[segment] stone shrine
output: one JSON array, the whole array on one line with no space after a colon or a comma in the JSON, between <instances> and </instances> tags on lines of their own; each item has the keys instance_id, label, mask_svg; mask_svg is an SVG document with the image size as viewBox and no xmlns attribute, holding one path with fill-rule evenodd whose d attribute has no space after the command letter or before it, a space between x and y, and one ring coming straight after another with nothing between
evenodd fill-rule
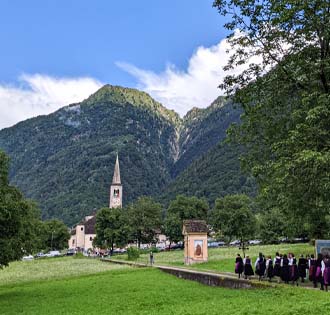
<instances>
[{"instance_id":1,"label":"stone shrine","mask_svg":"<svg viewBox=\"0 0 330 315\"><path fill-rule=\"evenodd\" d=\"M208 228L206 222L203 220L183 220L183 229L182 233L184 237L184 263L187 265L194 264L192 263L207 262L208 260L208 247L207 238Z\"/></svg>"}]
</instances>

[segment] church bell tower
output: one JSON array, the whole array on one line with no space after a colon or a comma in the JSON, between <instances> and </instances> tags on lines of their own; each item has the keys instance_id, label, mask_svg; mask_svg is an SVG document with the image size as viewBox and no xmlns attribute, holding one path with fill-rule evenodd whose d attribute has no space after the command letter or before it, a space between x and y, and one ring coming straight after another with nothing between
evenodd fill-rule
<instances>
[{"instance_id":1,"label":"church bell tower","mask_svg":"<svg viewBox=\"0 0 330 315\"><path fill-rule=\"evenodd\" d=\"M120 171L119 164L118 153L116 159L112 183L110 187L110 199L109 208L122 208L122 183L121 185Z\"/></svg>"}]
</instances>

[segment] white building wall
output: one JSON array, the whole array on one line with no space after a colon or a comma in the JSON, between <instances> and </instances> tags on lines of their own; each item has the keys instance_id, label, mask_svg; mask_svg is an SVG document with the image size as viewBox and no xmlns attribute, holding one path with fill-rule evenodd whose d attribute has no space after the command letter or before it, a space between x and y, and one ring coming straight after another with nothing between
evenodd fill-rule
<instances>
[{"instance_id":1,"label":"white building wall","mask_svg":"<svg viewBox=\"0 0 330 315\"><path fill-rule=\"evenodd\" d=\"M93 249L93 241L96 235L94 234L86 234L84 240L84 249L87 250L89 249Z\"/></svg>"}]
</instances>

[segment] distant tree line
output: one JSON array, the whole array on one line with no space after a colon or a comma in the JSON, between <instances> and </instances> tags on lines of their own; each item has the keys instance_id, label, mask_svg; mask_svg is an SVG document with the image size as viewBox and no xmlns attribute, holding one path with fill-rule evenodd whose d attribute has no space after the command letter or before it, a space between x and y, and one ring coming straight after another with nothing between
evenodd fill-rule
<instances>
[{"instance_id":1,"label":"distant tree line","mask_svg":"<svg viewBox=\"0 0 330 315\"><path fill-rule=\"evenodd\" d=\"M282 238L309 237L307 228L302 227L298 224L291 221L280 212L276 210L266 211L260 208L258 201L244 194L235 194L216 199L214 207L210 208L205 198L190 197L179 195L171 201L167 209L163 209L161 204L149 197L141 197L135 202L122 209L114 208L115 209L103 208L98 211L96 217L96 231L97 235L93 245L105 248L123 247L130 242L135 242L139 248L141 244L157 244L157 234L164 233L171 244L183 241L182 228L184 219L198 219L205 220L210 228L210 237L227 242L238 239L242 244L253 238L261 239L266 243L278 243Z\"/></svg>"}]
</instances>

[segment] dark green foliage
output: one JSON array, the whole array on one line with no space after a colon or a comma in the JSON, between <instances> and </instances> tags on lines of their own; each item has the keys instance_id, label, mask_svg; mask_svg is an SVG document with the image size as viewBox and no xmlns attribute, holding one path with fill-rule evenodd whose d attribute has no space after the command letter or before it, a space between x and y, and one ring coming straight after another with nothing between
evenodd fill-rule
<instances>
[{"instance_id":1,"label":"dark green foliage","mask_svg":"<svg viewBox=\"0 0 330 315\"><path fill-rule=\"evenodd\" d=\"M206 199L200 199L194 196L193 197L189 197L181 195L177 195L175 199L172 200L167 210L167 214L177 214L182 220L191 219L202 219L202 220L207 218L207 214L209 207L208 203Z\"/></svg>"},{"instance_id":2,"label":"dark green foliage","mask_svg":"<svg viewBox=\"0 0 330 315\"><path fill-rule=\"evenodd\" d=\"M237 106L233 105L230 101L226 101L224 97L218 97L210 106L204 109L194 108L186 114L186 115L183 119L179 141L179 155L177 160L171 171L172 175L175 177L185 170L191 163L207 153L210 149L226 138L226 129L233 123L238 123L242 110Z\"/></svg>"},{"instance_id":3,"label":"dark green foliage","mask_svg":"<svg viewBox=\"0 0 330 315\"><path fill-rule=\"evenodd\" d=\"M34 204L24 199L22 195L18 189L8 184L8 157L0 150L0 269L4 266L8 266L9 262L20 259L24 254L31 253L37 248L38 244L37 230L36 227L38 224L38 212Z\"/></svg>"},{"instance_id":4,"label":"dark green foliage","mask_svg":"<svg viewBox=\"0 0 330 315\"><path fill-rule=\"evenodd\" d=\"M133 261L138 259L140 255L139 249L134 247L131 247L127 248L128 261L129 260Z\"/></svg>"},{"instance_id":5,"label":"dark green foliage","mask_svg":"<svg viewBox=\"0 0 330 315\"><path fill-rule=\"evenodd\" d=\"M102 208L97 212L96 219L96 227L95 225L96 233L96 237L94 240L94 245L103 248L109 248L113 250L114 244L118 247L120 247L127 244L128 238L128 234L127 219L122 209L118 208Z\"/></svg>"},{"instance_id":6,"label":"dark green foliage","mask_svg":"<svg viewBox=\"0 0 330 315\"><path fill-rule=\"evenodd\" d=\"M239 157L244 151L240 146L221 143L209 151L200 158L195 161L166 188L164 193L160 199L164 204L168 204L176 195L181 194L189 196L195 196L200 198L205 197L213 205L216 198L224 196L228 194L243 193L253 197L256 193L256 187L254 179L241 173L240 166Z\"/></svg>"},{"instance_id":7,"label":"dark green foliage","mask_svg":"<svg viewBox=\"0 0 330 315\"><path fill-rule=\"evenodd\" d=\"M168 237L170 242L174 242L176 243L183 240L182 232L182 229L183 223L178 213L170 213L168 212L165 219L164 224L164 234Z\"/></svg>"},{"instance_id":8,"label":"dark green foliage","mask_svg":"<svg viewBox=\"0 0 330 315\"><path fill-rule=\"evenodd\" d=\"M40 237L41 243L41 249L48 250L61 250L68 247L68 241L70 237L67 226L63 222L56 219L51 219L53 220L48 220L40 223L41 225L41 233Z\"/></svg>"},{"instance_id":9,"label":"dark green foliage","mask_svg":"<svg viewBox=\"0 0 330 315\"><path fill-rule=\"evenodd\" d=\"M255 176L260 188L260 196L269 208L280 208L288 221L307 228L309 236L315 238L328 238L329 232L330 199L329 189L330 167L330 131L329 127L330 115L329 107L330 97L330 6L329 1L263 1L261 6L259 1L218 0L214 2L222 15L231 14L231 21L225 26L231 30L237 29L241 31L231 38L231 42L236 51L227 68L249 62L249 56L259 56L263 62L259 65L250 65L243 73L225 78L222 86L230 94L235 93L235 100L241 104L244 110L241 126L232 130L231 135L233 140L245 145L247 149L242 165ZM265 70L273 69L265 75Z\"/></svg>"},{"instance_id":10,"label":"dark green foliage","mask_svg":"<svg viewBox=\"0 0 330 315\"><path fill-rule=\"evenodd\" d=\"M169 206L167 210L166 217L164 225L164 232L171 242L177 242L182 240L183 238L182 234L183 220L192 219L197 219L206 220L209 207L208 202L204 199L200 199L196 197L189 197L181 195L177 195L175 199L171 201Z\"/></svg>"},{"instance_id":11,"label":"dark green foliage","mask_svg":"<svg viewBox=\"0 0 330 315\"><path fill-rule=\"evenodd\" d=\"M158 230L160 232L161 224L161 218L162 208L161 204L156 202L150 197L139 197L138 200L131 204L125 209L127 218L128 225L130 228L130 239L133 241L137 241L138 247L139 249L141 243L156 243L155 236Z\"/></svg>"},{"instance_id":12,"label":"dark green foliage","mask_svg":"<svg viewBox=\"0 0 330 315\"><path fill-rule=\"evenodd\" d=\"M260 222L259 225L260 236L264 244L270 243L268 244L276 243L283 237L287 236L286 230L287 224L286 219L282 212L278 209L274 208L264 213L258 218Z\"/></svg>"},{"instance_id":13,"label":"dark green foliage","mask_svg":"<svg viewBox=\"0 0 330 315\"><path fill-rule=\"evenodd\" d=\"M252 200L247 196L242 194L240 195L228 195L222 198L216 199L215 206L211 214L211 222L215 230L221 230L224 236L226 236L231 240L235 238L240 240L242 242L246 241L253 237L256 229L256 222L255 217L253 213L253 205Z\"/></svg>"}]
</instances>

